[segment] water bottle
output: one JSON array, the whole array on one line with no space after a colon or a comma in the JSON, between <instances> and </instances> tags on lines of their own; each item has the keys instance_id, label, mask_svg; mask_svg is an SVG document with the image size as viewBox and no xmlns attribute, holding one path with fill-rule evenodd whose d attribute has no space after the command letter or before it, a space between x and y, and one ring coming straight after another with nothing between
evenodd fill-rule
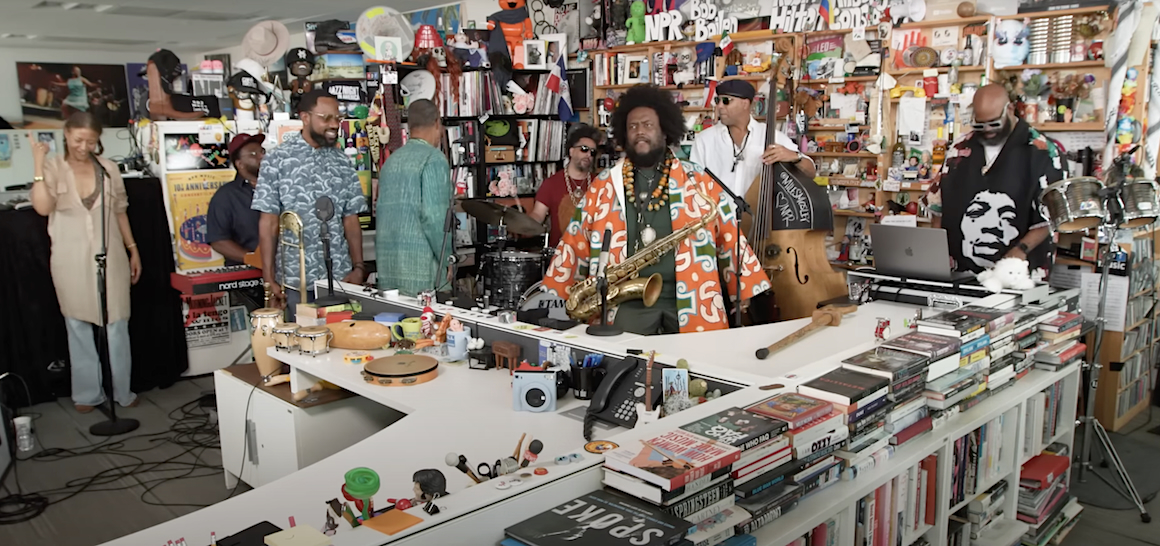
<instances>
[{"instance_id":1,"label":"water bottle","mask_svg":"<svg viewBox=\"0 0 1160 546\"><path fill-rule=\"evenodd\" d=\"M35 447L35 441L32 430L32 422L31 417L27 416L14 417L14 422L16 431L17 447L21 453L30 453Z\"/></svg>"}]
</instances>

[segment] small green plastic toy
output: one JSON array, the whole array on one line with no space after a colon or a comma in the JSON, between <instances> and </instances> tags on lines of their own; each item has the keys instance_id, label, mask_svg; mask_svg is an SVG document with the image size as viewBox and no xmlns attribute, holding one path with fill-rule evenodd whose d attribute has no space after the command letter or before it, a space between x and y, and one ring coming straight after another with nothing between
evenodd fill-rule
<instances>
[{"instance_id":1,"label":"small green plastic toy","mask_svg":"<svg viewBox=\"0 0 1160 546\"><path fill-rule=\"evenodd\" d=\"M645 43L646 33L645 13L646 9L643 0L635 0L630 7L630 16L625 22L627 33L626 39L629 43L636 44Z\"/></svg>"}]
</instances>

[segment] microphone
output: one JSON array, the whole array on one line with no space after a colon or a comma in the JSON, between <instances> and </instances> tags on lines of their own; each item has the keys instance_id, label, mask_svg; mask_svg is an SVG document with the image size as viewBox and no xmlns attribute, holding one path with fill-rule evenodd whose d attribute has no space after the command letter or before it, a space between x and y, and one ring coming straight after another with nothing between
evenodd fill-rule
<instances>
[{"instance_id":1,"label":"microphone","mask_svg":"<svg viewBox=\"0 0 1160 546\"><path fill-rule=\"evenodd\" d=\"M458 455L454 453L448 453L445 457L445 463L449 466L456 468L465 474L477 484L482 481L469 467L465 455Z\"/></svg>"},{"instance_id":2,"label":"microphone","mask_svg":"<svg viewBox=\"0 0 1160 546\"><path fill-rule=\"evenodd\" d=\"M605 228L601 251L599 258L597 273L597 277L605 277L605 269L609 258L610 244L612 236L611 228Z\"/></svg>"},{"instance_id":3,"label":"microphone","mask_svg":"<svg viewBox=\"0 0 1160 546\"><path fill-rule=\"evenodd\" d=\"M533 440L529 445L528 449L525 451L523 460L520 464L520 468L525 468L530 464L536 461L538 454L542 451L543 445L540 440Z\"/></svg>"},{"instance_id":4,"label":"microphone","mask_svg":"<svg viewBox=\"0 0 1160 546\"><path fill-rule=\"evenodd\" d=\"M315 203L315 214L318 219L324 223L332 219L335 213L334 202L329 196L324 195L318 198Z\"/></svg>"}]
</instances>

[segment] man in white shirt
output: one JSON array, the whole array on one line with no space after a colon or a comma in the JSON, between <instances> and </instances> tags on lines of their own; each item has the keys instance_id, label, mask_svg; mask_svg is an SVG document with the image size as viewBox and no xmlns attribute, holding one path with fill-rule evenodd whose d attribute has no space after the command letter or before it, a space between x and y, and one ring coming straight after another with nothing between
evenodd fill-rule
<instances>
[{"instance_id":1,"label":"man in white shirt","mask_svg":"<svg viewBox=\"0 0 1160 546\"><path fill-rule=\"evenodd\" d=\"M699 133L693 143L690 160L708 169L741 198L761 173L764 165L779 162L795 164L807 176L814 177L816 170L813 161L799 152L797 145L784 132L776 131L775 144L765 148L766 123L754 120L750 114L752 101L756 93L753 85L744 80L727 80L718 85L714 102L719 123ZM770 111L775 111L771 102Z\"/></svg>"}]
</instances>

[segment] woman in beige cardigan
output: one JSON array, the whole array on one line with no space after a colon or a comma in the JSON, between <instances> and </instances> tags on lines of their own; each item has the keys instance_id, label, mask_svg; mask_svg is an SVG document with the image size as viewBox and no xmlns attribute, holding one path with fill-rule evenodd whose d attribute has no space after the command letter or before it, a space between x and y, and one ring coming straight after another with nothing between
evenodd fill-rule
<instances>
[{"instance_id":1,"label":"woman in beige cardigan","mask_svg":"<svg viewBox=\"0 0 1160 546\"><path fill-rule=\"evenodd\" d=\"M35 210L48 218L48 230L52 241L51 272L61 310L66 322L72 372L72 396L77 411L87 413L105 401L101 378L101 369L93 330L101 321L95 256L101 251L102 213L107 233L107 265L108 345L115 400L128 408L137 404L136 395L130 391L131 360L128 330L130 285L140 278L141 262L126 213L128 205L123 181L114 163L98 156L104 151L99 141L102 130L99 120L87 112L77 112L67 119L64 131L64 156L48 157L48 145L28 136L34 159L35 175L30 197Z\"/></svg>"}]
</instances>

